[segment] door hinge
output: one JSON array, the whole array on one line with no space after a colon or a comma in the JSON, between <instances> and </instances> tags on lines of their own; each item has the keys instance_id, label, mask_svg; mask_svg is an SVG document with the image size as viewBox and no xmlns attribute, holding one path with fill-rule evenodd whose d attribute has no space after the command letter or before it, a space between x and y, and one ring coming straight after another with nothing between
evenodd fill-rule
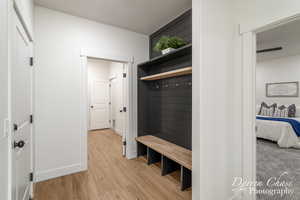
<instances>
[{"instance_id":1,"label":"door hinge","mask_svg":"<svg viewBox=\"0 0 300 200\"><path fill-rule=\"evenodd\" d=\"M32 57L30 57L30 66L33 66L34 64L34 58Z\"/></svg>"},{"instance_id":2,"label":"door hinge","mask_svg":"<svg viewBox=\"0 0 300 200\"><path fill-rule=\"evenodd\" d=\"M127 112L127 107L123 107L123 112Z\"/></svg>"},{"instance_id":3,"label":"door hinge","mask_svg":"<svg viewBox=\"0 0 300 200\"><path fill-rule=\"evenodd\" d=\"M13 130L16 131L18 130L18 125L17 124L13 124Z\"/></svg>"},{"instance_id":4,"label":"door hinge","mask_svg":"<svg viewBox=\"0 0 300 200\"><path fill-rule=\"evenodd\" d=\"M30 182L33 182L34 176L32 171L29 175Z\"/></svg>"},{"instance_id":5,"label":"door hinge","mask_svg":"<svg viewBox=\"0 0 300 200\"><path fill-rule=\"evenodd\" d=\"M30 115L30 123L33 124L33 119L34 121L33 116L33 115Z\"/></svg>"},{"instance_id":6,"label":"door hinge","mask_svg":"<svg viewBox=\"0 0 300 200\"><path fill-rule=\"evenodd\" d=\"M126 78L127 76L127 74L125 73L123 73L123 78Z\"/></svg>"},{"instance_id":7,"label":"door hinge","mask_svg":"<svg viewBox=\"0 0 300 200\"><path fill-rule=\"evenodd\" d=\"M126 141L124 141L122 142L123 146L126 146L127 145Z\"/></svg>"}]
</instances>

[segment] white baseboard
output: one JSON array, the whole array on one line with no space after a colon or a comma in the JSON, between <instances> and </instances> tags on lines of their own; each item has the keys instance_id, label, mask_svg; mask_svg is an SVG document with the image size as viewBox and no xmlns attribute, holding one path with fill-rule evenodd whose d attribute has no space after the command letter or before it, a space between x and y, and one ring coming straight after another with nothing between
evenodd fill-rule
<instances>
[{"instance_id":1,"label":"white baseboard","mask_svg":"<svg viewBox=\"0 0 300 200\"><path fill-rule=\"evenodd\" d=\"M85 169L80 165L82 164L74 164L72 165L66 166L58 168L43 171L35 173L35 182L39 182L55 178L71 174L76 173L87 170Z\"/></svg>"},{"instance_id":2,"label":"white baseboard","mask_svg":"<svg viewBox=\"0 0 300 200\"><path fill-rule=\"evenodd\" d=\"M126 158L128 159L132 159L137 158L137 152L131 152L129 153L130 152L126 153Z\"/></svg>"},{"instance_id":3,"label":"white baseboard","mask_svg":"<svg viewBox=\"0 0 300 200\"><path fill-rule=\"evenodd\" d=\"M126 154L126 158L128 159L132 159L137 158L137 150L135 146L136 145L130 145L130 147L129 145L127 149L126 152L127 150Z\"/></svg>"}]
</instances>

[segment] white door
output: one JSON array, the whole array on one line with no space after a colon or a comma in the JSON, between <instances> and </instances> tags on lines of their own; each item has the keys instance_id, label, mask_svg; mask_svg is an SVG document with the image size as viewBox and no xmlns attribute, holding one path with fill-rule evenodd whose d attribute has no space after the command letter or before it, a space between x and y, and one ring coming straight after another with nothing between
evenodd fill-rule
<instances>
[{"instance_id":1,"label":"white door","mask_svg":"<svg viewBox=\"0 0 300 200\"><path fill-rule=\"evenodd\" d=\"M110 127L109 120L109 83L108 81L98 80L93 80L91 84L90 95L90 129L92 130L109 128Z\"/></svg>"},{"instance_id":2,"label":"white door","mask_svg":"<svg viewBox=\"0 0 300 200\"><path fill-rule=\"evenodd\" d=\"M14 14L14 18L12 40L12 56L11 79L11 120L13 124L12 145L12 194L13 200L29 200L30 183L31 161L31 125L30 121L31 109L31 74L32 68L30 65L30 45L26 34L15 12Z\"/></svg>"},{"instance_id":3,"label":"white door","mask_svg":"<svg viewBox=\"0 0 300 200\"><path fill-rule=\"evenodd\" d=\"M122 120L122 155L125 156L126 156L126 134L128 134L129 125L128 121L129 117L129 110L128 106L129 104L128 97L129 99L128 84L129 86L128 77L128 68L129 64L124 64L123 67L123 74L125 74L126 75L121 77L123 77L121 81L122 83L122 94L123 92L122 99L122 106L126 109L123 109Z\"/></svg>"},{"instance_id":4,"label":"white door","mask_svg":"<svg viewBox=\"0 0 300 200\"><path fill-rule=\"evenodd\" d=\"M111 101L110 99L111 105L111 126L117 134L122 135L123 131L123 116L124 118L123 111L123 80L122 73L119 73L117 77L111 80L111 88L110 86L111 92L110 91L111 97Z\"/></svg>"}]
</instances>

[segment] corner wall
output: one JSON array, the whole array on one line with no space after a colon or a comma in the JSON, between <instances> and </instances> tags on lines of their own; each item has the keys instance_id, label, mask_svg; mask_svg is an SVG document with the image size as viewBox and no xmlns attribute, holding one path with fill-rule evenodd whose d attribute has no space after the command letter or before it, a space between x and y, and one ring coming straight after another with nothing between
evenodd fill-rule
<instances>
[{"instance_id":1,"label":"corner wall","mask_svg":"<svg viewBox=\"0 0 300 200\"><path fill-rule=\"evenodd\" d=\"M80 83L81 77L80 51L82 48L89 49L101 49L110 55L122 55L128 57L134 56L135 61L134 66L134 74L136 74L136 64L148 59L148 36L111 26L98 23L41 7L36 6L35 9L35 47L36 63L35 70L36 82L35 89L36 93L35 98L35 106L36 164L35 162L37 181L40 181L64 175L82 170L81 161L81 134L86 134L82 132L81 122L84 118L84 114L80 109L82 92ZM134 89L133 99L136 99L136 87ZM135 154L134 150L128 153ZM135 78L133 85L136 86ZM135 130L132 134L137 134ZM136 107L134 111L136 114Z\"/></svg>"},{"instance_id":2,"label":"corner wall","mask_svg":"<svg viewBox=\"0 0 300 200\"><path fill-rule=\"evenodd\" d=\"M193 142L192 146L193 150L193 199L198 200L226 200L232 197L232 188L231 186L234 176L240 176L241 172L241 149L239 145L241 142L240 133L235 123L236 116L234 110L234 103L238 95L234 94L235 87L233 78L236 69L234 67L235 61L234 57L235 45L235 40L238 36L238 26L235 22L235 8L232 0L193 0Z\"/></svg>"}]
</instances>

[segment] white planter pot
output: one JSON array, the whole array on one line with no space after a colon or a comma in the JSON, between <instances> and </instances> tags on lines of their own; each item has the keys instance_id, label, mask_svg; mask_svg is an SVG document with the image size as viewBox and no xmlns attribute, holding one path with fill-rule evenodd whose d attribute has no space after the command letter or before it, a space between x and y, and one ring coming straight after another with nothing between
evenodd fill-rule
<instances>
[{"instance_id":1,"label":"white planter pot","mask_svg":"<svg viewBox=\"0 0 300 200\"><path fill-rule=\"evenodd\" d=\"M161 51L163 55L169 53L174 50L176 49L173 48L169 48L165 49Z\"/></svg>"}]
</instances>

